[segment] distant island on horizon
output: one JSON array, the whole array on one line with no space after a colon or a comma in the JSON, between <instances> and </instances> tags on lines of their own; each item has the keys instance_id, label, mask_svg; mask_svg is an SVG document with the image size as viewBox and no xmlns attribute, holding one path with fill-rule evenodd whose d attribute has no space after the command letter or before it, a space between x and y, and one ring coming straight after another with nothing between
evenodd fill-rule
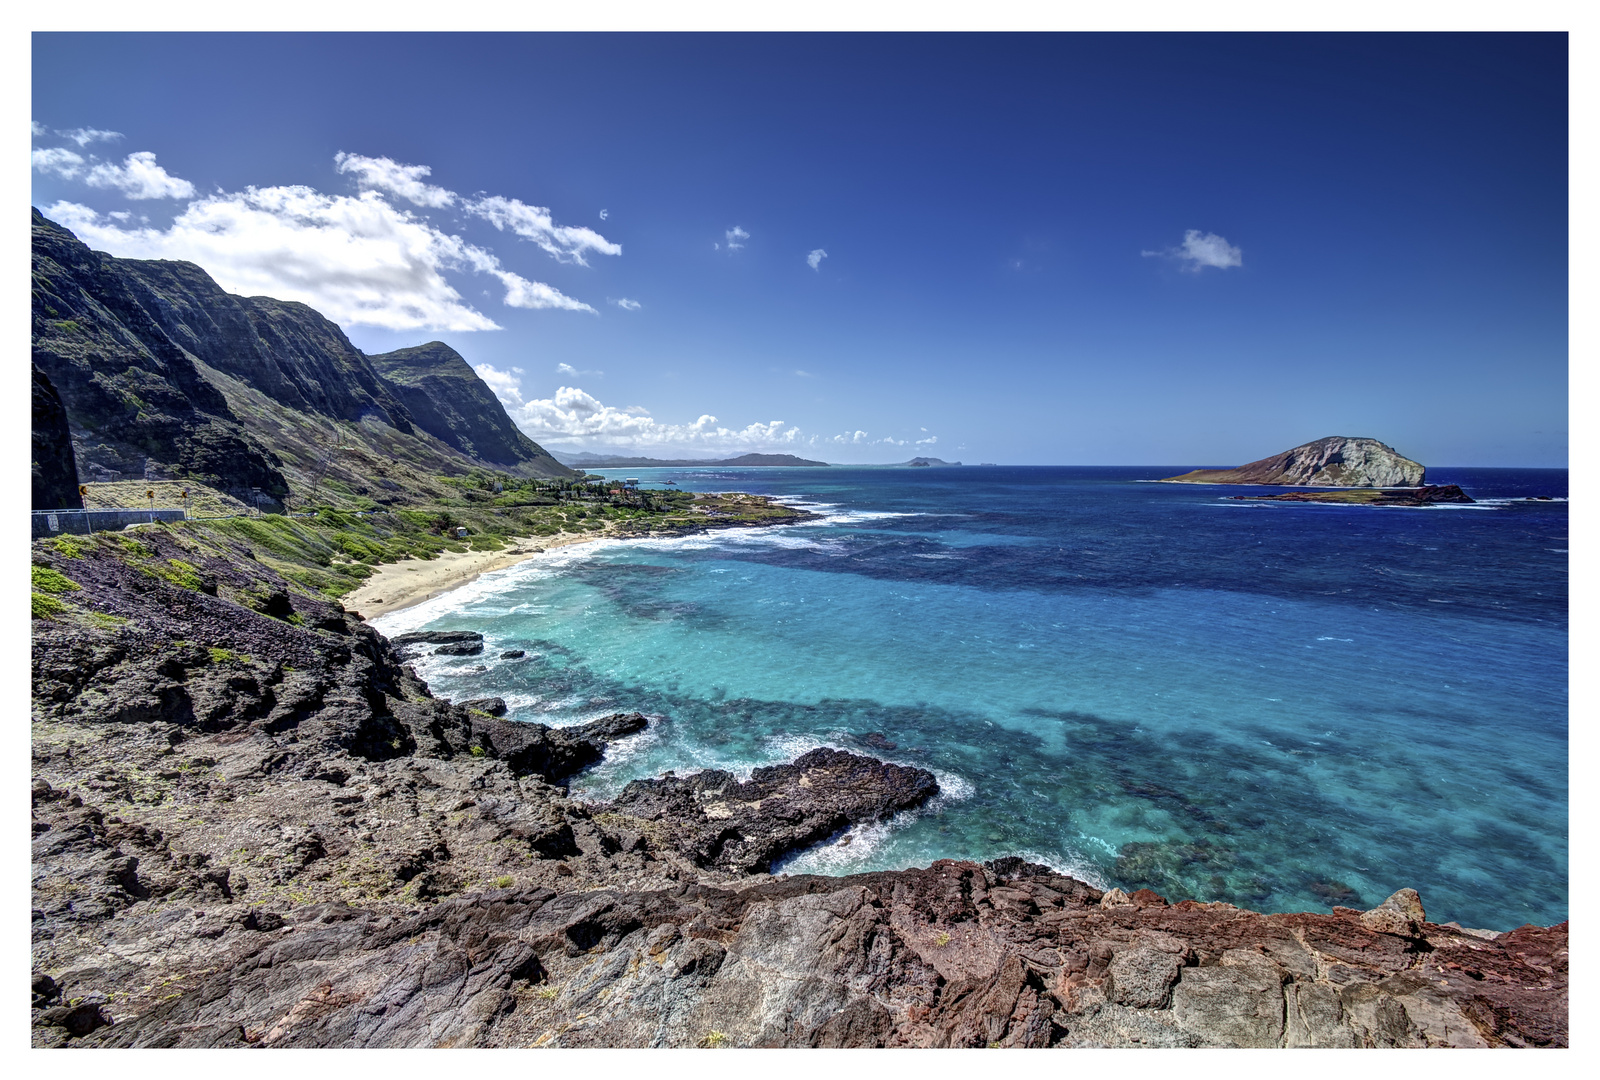
<instances>
[{"instance_id":1,"label":"distant island on horizon","mask_svg":"<svg viewBox=\"0 0 1600 1080\"><path fill-rule=\"evenodd\" d=\"M791 454L771 454L751 453L732 458L716 459L662 459L602 454L587 452L574 453L552 452L552 456L562 464L574 468L661 468L684 467L832 467L835 463L806 459ZM878 468L895 467L957 467L963 464L930 457L917 457L904 462L877 464L855 464L842 467Z\"/></svg>"}]
</instances>

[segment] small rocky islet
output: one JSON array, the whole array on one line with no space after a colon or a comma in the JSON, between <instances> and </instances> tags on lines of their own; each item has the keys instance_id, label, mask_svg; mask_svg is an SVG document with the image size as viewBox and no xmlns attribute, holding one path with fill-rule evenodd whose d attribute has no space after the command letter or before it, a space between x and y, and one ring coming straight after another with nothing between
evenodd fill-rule
<instances>
[{"instance_id":1,"label":"small rocky islet","mask_svg":"<svg viewBox=\"0 0 1600 1080\"><path fill-rule=\"evenodd\" d=\"M720 771L635 781L606 804L574 800L563 783L623 739L671 719L624 712L565 729L505 720L496 698L454 704L434 697L405 661L419 651L484 645L473 631L383 637L353 614L300 592L245 554L196 550L179 535L151 528L117 558L39 540L33 562L72 581L75 615L35 620L33 658L33 1039L35 1046L1030 1046L1557 1046L1567 1044L1567 924L1497 933L1428 922L1419 896L1405 889L1372 910L1263 915L1234 906L1096 888L1018 857L840 877L771 875L773 861L849 828L923 806L938 788L928 771L826 747L740 780ZM177 560L195 567L207 589L149 571Z\"/></svg>"}]
</instances>

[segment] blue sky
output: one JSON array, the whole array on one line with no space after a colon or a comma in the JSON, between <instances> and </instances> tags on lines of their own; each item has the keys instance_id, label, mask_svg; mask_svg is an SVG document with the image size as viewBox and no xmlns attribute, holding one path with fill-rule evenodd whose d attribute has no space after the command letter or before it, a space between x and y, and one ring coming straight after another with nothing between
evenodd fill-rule
<instances>
[{"instance_id":1,"label":"blue sky","mask_svg":"<svg viewBox=\"0 0 1600 1080\"><path fill-rule=\"evenodd\" d=\"M185 35L35 35L33 51L33 202L98 247L123 256L193 258L231 289L310 301L369 351L444 339L484 373L530 436L551 447L700 457L773 449L840 462L891 462L915 455L1021 464L1238 464L1326 434L1373 435L1428 465L1561 466L1567 463L1567 59L1561 35Z\"/></svg>"}]
</instances>

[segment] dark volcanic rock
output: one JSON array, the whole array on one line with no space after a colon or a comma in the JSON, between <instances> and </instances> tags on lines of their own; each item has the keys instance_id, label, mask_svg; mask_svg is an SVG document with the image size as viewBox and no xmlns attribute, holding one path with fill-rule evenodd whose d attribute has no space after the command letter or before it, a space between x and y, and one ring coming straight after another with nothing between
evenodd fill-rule
<instances>
[{"instance_id":1,"label":"dark volcanic rock","mask_svg":"<svg viewBox=\"0 0 1600 1080\"><path fill-rule=\"evenodd\" d=\"M1229 496L1233 500L1330 503L1355 505L1400 506L1418 507L1446 503L1475 503L1457 484L1446 485L1430 485L1414 488L1365 488L1328 491L1298 491L1273 495Z\"/></svg>"},{"instance_id":2,"label":"dark volcanic rock","mask_svg":"<svg viewBox=\"0 0 1600 1080\"><path fill-rule=\"evenodd\" d=\"M479 632L465 631L422 631L399 634L388 639L390 644L397 647L420 644L437 644L482 643L482 636Z\"/></svg>"},{"instance_id":3,"label":"dark volcanic rock","mask_svg":"<svg viewBox=\"0 0 1600 1080\"><path fill-rule=\"evenodd\" d=\"M475 717L473 724L473 740L484 752L505 762L516 775L534 775L556 784L600 760L607 743L645 729L649 721L640 713L620 713L580 725L554 729L542 724L518 722L486 717Z\"/></svg>"},{"instance_id":4,"label":"dark volcanic rock","mask_svg":"<svg viewBox=\"0 0 1600 1080\"><path fill-rule=\"evenodd\" d=\"M1423 950L1410 939L1373 932L1355 914L1262 916L1223 904L1108 905L1098 890L1037 865L989 866L942 860L925 870L767 880L740 889L692 884L657 890L520 888L447 899L414 913L321 905L301 910L279 933L246 935L150 1008L81 1037L88 1046L875 1046L930 1047L1163 1046L1509 1046L1565 1044L1566 929L1527 928L1487 940L1428 923Z\"/></svg>"},{"instance_id":5,"label":"dark volcanic rock","mask_svg":"<svg viewBox=\"0 0 1600 1080\"><path fill-rule=\"evenodd\" d=\"M755 769L750 780L741 784L729 773L714 769L689 776L632 781L607 809L634 818L671 825L678 848L698 865L745 873L768 871L774 861L855 824L886 819L899 811L919 805L938 791L937 781L927 770L890 764L838 750L819 747L790 764Z\"/></svg>"},{"instance_id":6,"label":"dark volcanic rock","mask_svg":"<svg viewBox=\"0 0 1600 1080\"><path fill-rule=\"evenodd\" d=\"M517 649L504 651L500 656L501 659L519 659L526 656L525 650Z\"/></svg>"},{"instance_id":7,"label":"dark volcanic rock","mask_svg":"<svg viewBox=\"0 0 1600 1080\"><path fill-rule=\"evenodd\" d=\"M434 655L447 656L468 656L482 654L484 647L482 641L466 641L457 643L442 645L434 650Z\"/></svg>"},{"instance_id":8,"label":"dark volcanic rock","mask_svg":"<svg viewBox=\"0 0 1600 1080\"><path fill-rule=\"evenodd\" d=\"M462 708L485 713L497 717L503 717L507 711L507 704L503 698L497 697L484 698L468 700L460 703Z\"/></svg>"},{"instance_id":9,"label":"dark volcanic rock","mask_svg":"<svg viewBox=\"0 0 1600 1080\"><path fill-rule=\"evenodd\" d=\"M78 490L79 480L66 412L59 395L44 372L34 363L32 367L32 509L81 509L82 500Z\"/></svg>"}]
</instances>

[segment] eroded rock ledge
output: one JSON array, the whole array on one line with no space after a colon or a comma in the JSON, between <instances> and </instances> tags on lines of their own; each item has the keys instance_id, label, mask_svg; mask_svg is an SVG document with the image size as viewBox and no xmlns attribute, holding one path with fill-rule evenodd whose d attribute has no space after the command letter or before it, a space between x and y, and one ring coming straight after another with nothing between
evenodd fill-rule
<instances>
[{"instance_id":1,"label":"eroded rock ledge","mask_svg":"<svg viewBox=\"0 0 1600 1080\"><path fill-rule=\"evenodd\" d=\"M637 782L605 806L575 801L561 782L653 720L627 711L565 730L501 720L490 701L458 706L433 697L388 641L335 606L309 598L244 553L199 550L158 531L81 556L36 543L34 558L77 583L69 615L35 621L33 659L33 1028L35 1046L620 1046L1565 1045L1567 1024L1567 925L1495 934L1427 923L1419 898L1404 891L1373 912L1277 915L1098 889L1015 859L839 878L767 876L771 861L847 826L917 806L938 788L927 772L825 748L739 781L721 772Z\"/></svg>"}]
</instances>

